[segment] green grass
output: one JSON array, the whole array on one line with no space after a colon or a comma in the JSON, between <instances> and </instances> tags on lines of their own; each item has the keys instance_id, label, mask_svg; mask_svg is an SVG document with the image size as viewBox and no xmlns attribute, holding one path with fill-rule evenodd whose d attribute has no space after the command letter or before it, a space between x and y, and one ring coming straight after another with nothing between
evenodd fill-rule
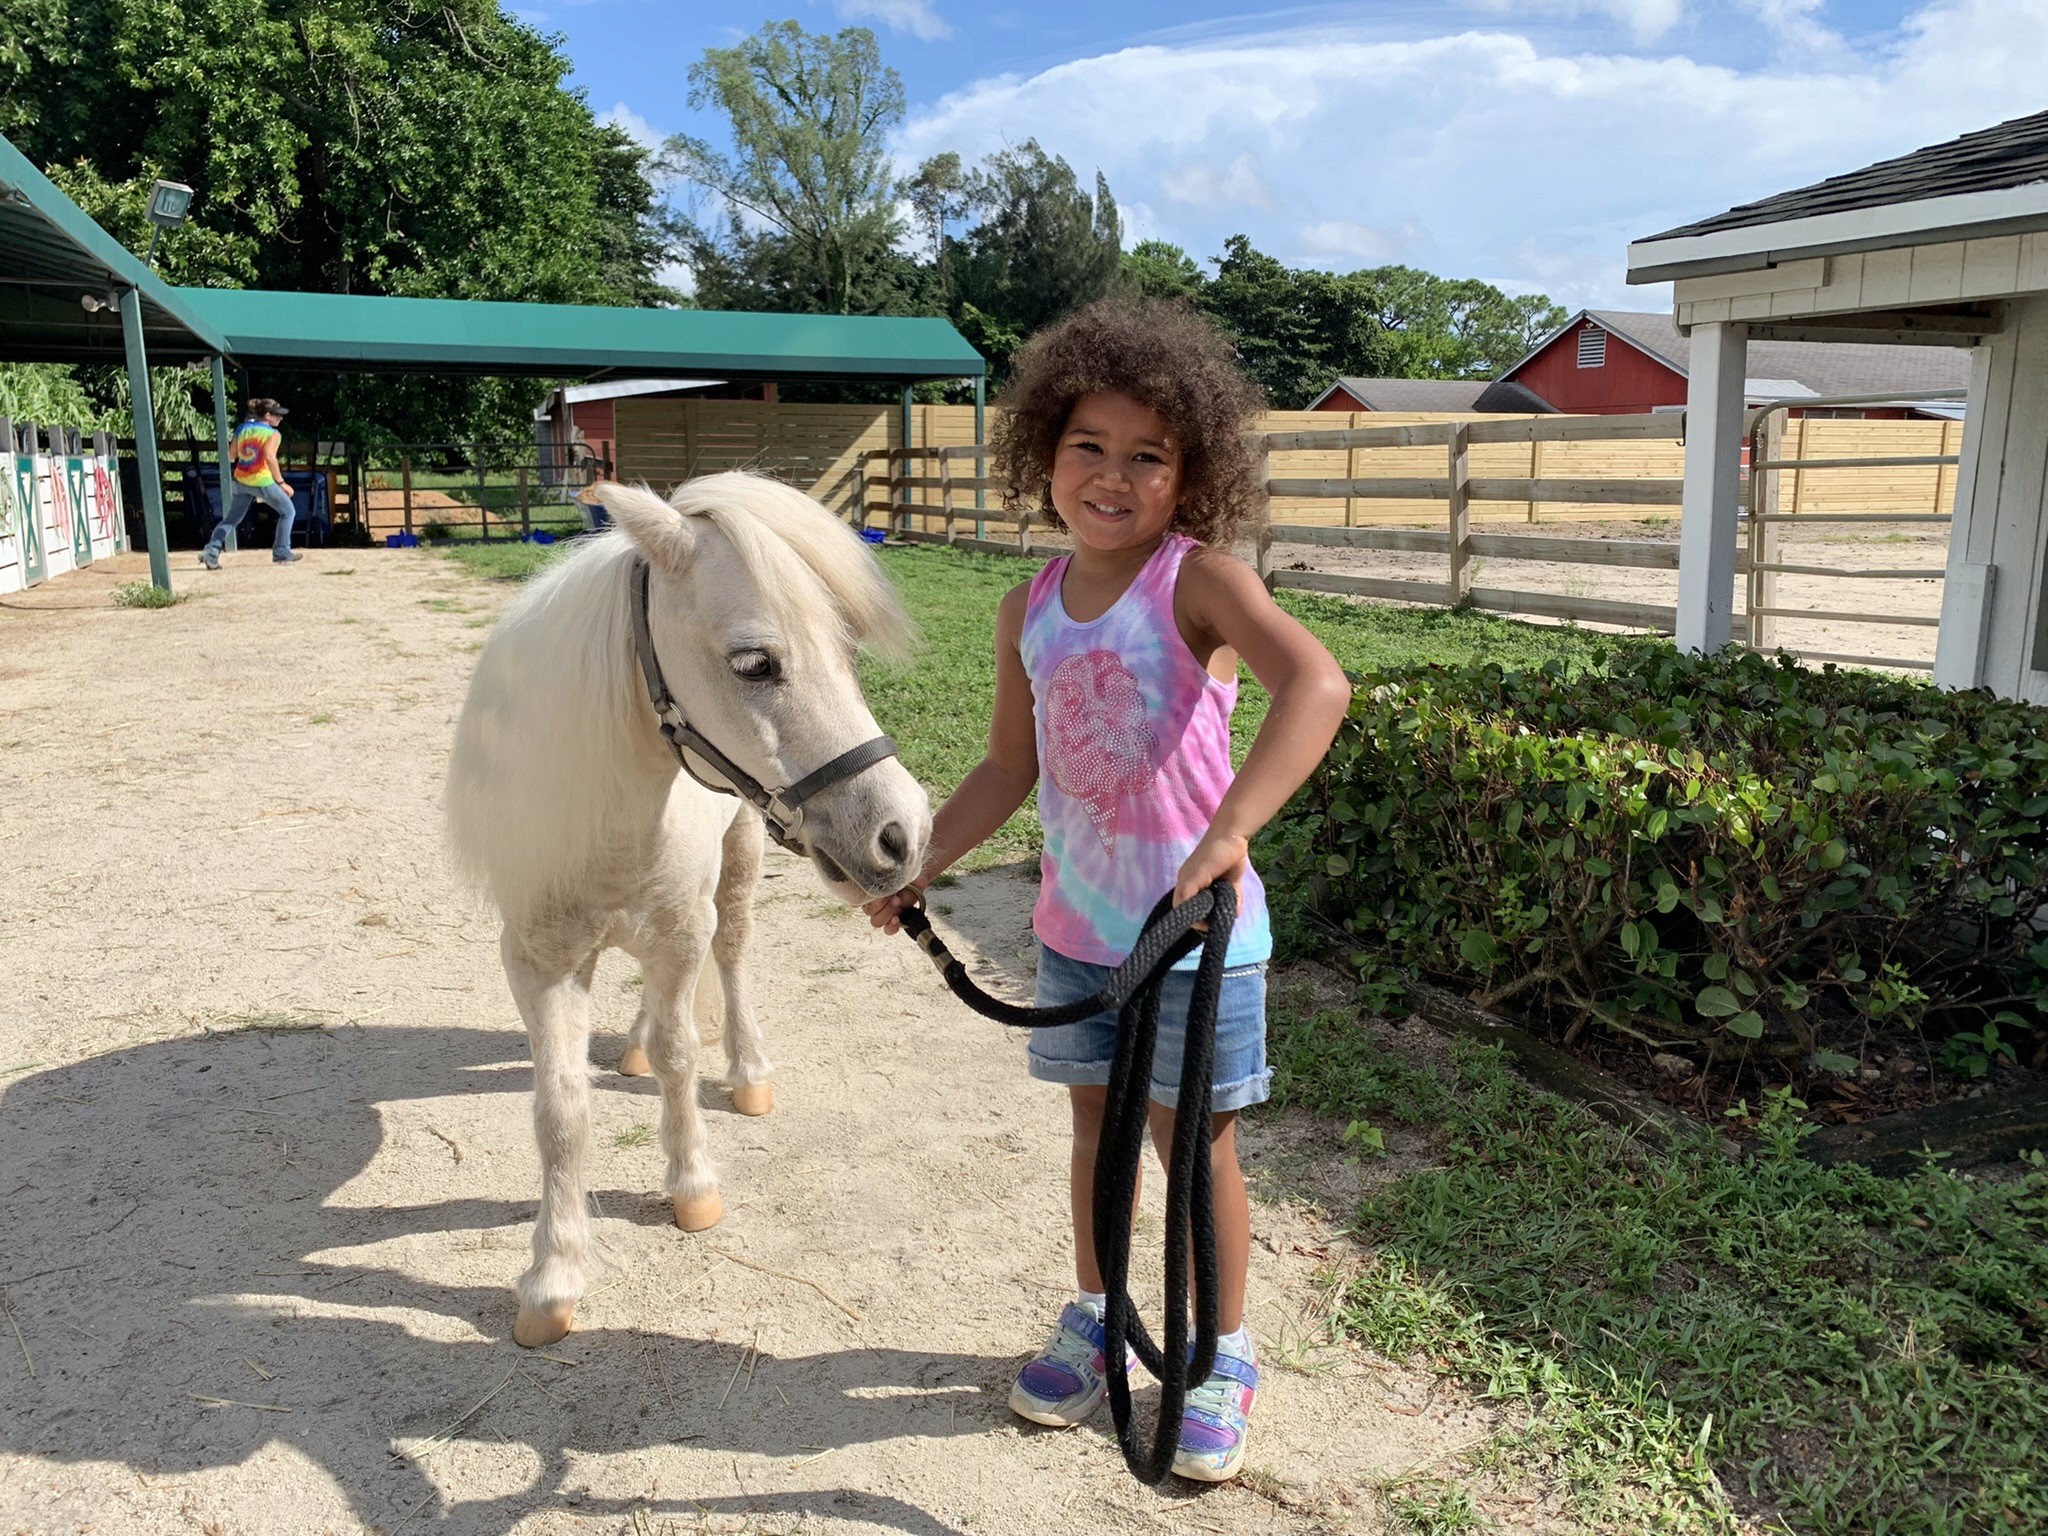
<instances>
[{"instance_id":1,"label":"green grass","mask_svg":"<svg viewBox=\"0 0 2048 1536\"><path fill-rule=\"evenodd\" d=\"M2012 1177L1980 1180L1928 1169L1910 1180L1882 1180L1855 1166L1820 1168L1797 1153L1805 1130L1792 1103L1767 1104L1755 1156L1730 1161L1707 1135L1652 1149L1507 1075L1495 1050L1457 1041L1445 1071L1409 1063L1365 1031L1355 1010L1294 1011L1276 1005L1271 1029L1276 1106L1427 1128L1440 1140L1440 1165L1403 1177L1364 1202L1356 1227L1373 1260L1347 1290L1340 1315L1350 1333L1393 1358L1429 1360L1509 1409L1515 1426L1462 1461L1472 1472L1532 1470L1560 1484L1586 1529L1733 1533L1740 1513L1831 1536L2048 1529L2048 1166L2037 1154ZM1400 1512L1415 1529L1442 1529L1459 1502L1433 1495Z\"/></svg>"},{"instance_id":2,"label":"green grass","mask_svg":"<svg viewBox=\"0 0 2048 1536\"><path fill-rule=\"evenodd\" d=\"M146 581L136 580L119 584L112 590L111 599L115 606L145 609L158 609L170 607L186 600L191 594L175 594Z\"/></svg>"},{"instance_id":3,"label":"green grass","mask_svg":"<svg viewBox=\"0 0 2048 1536\"><path fill-rule=\"evenodd\" d=\"M458 539L436 547L435 553L454 560L472 575L488 580L518 583L525 581L545 568L569 549L569 540L563 539L552 545L538 545L509 540L480 541L473 539Z\"/></svg>"}]
</instances>

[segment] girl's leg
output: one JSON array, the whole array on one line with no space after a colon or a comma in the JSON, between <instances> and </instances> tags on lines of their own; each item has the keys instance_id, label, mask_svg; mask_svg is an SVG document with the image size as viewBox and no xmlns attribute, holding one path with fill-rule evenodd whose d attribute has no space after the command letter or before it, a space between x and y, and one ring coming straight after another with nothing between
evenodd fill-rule
<instances>
[{"instance_id":1,"label":"girl's leg","mask_svg":"<svg viewBox=\"0 0 2048 1536\"><path fill-rule=\"evenodd\" d=\"M1092 1225L1094 1173L1108 1089L1103 1086L1070 1086L1073 1138L1070 1161L1070 1196L1077 1286L1083 1292L1100 1293L1104 1287L1096 1255Z\"/></svg>"},{"instance_id":2,"label":"girl's leg","mask_svg":"<svg viewBox=\"0 0 2048 1536\"><path fill-rule=\"evenodd\" d=\"M1250 1231L1248 1196L1237 1157L1234 1134L1236 1111L1211 1114L1211 1178L1218 1265L1218 1330L1225 1335L1236 1332L1243 1324L1249 1253ZM1149 1107L1149 1123L1155 1147L1163 1165L1169 1160L1176 1111L1154 1101Z\"/></svg>"}]
</instances>

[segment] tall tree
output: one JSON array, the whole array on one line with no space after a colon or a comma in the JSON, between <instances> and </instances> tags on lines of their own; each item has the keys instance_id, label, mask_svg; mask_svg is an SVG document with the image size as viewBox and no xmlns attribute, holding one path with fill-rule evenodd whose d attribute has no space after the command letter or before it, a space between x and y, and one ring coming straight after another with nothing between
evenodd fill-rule
<instances>
[{"instance_id":1,"label":"tall tree","mask_svg":"<svg viewBox=\"0 0 2048 1536\"><path fill-rule=\"evenodd\" d=\"M939 279L940 290L949 302L952 288L947 246L949 225L965 219L973 208L973 185L958 153L949 150L924 161L903 187L920 230L926 238Z\"/></svg>"},{"instance_id":2,"label":"tall tree","mask_svg":"<svg viewBox=\"0 0 2048 1536\"><path fill-rule=\"evenodd\" d=\"M1180 246L1160 240L1149 240L1140 243L1121 258L1119 283L1129 290L1145 297L1199 300L1208 281L1194 259Z\"/></svg>"},{"instance_id":3,"label":"tall tree","mask_svg":"<svg viewBox=\"0 0 2048 1536\"><path fill-rule=\"evenodd\" d=\"M1370 375L1384 371L1386 352L1382 320L1366 302L1355 280L1314 269L1294 269L1255 249L1244 235L1228 239L1215 276L1201 290L1199 303L1235 337L1241 362L1278 409L1302 408L1339 375Z\"/></svg>"},{"instance_id":4,"label":"tall tree","mask_svg":"<svg viewBox=\"0 0 2048 1536\"><path fill-rule=\"evenodd\" d=\"M701 267L698 281L782 291L785 301L772 307L847 313L875 307L876 289L902 227L884 137L905 113L904 89L896 71L883 65L873 32L849 27L834 35L808 33L794 20L770 24L731 48L711 48L690 71L692 106L720 108L730 121L733 151L724 155L702 139L679 135L668 143L670 159L679 174L717 194L724 215L712 229L694 228L691 253Z\"/></svg>"},{"instance_id":5,"label":"tall tree","mask_svg":"<svg viewBox=\"0 0 2048 1536\"><path fill-rule=\"evenodd\" d=\"M980 330L971 335L1000 374L1021 337L1107 292L1117 278L1121 256L1121 220L1105 178L1098 171L1092 198L1065 159L1047 154L1034 139L991 156L968 179L968 199L979 220L959 244L957 291L960 317Z\"/></svg>"},{"instance_id":6,"label":"tall tree","mask_svg":"<svg viewBox=\"0 0 2048 1536\"><path fill-rule=\"evenodd\" d=\"M14 0L0 57L0 129L122 240L142 250L149 183L161 174L195 186L191 223L165 236L157 264L174 282L281 289L568 302L635 303L657 298L658 239L644 226L652 202L637 148L595 120L584 98L563 85L570 65L555 41L483 0ZM269 392L295 389L300 421L320 421L323 435L442 437L525 430L532 386L455 379L433 386L265 378Z\"/></svg>"},{"instance_id":7,"label":"tall tree","mask_svg":"<svg viewBox=\"0 0 2048 1536\"><path fill-rule=\"evenodd\" d=\"M1389 266L1351 274L1362 301L1370 306L1386 335L1387 367L1397 376L1421 378L1494 378L1520 360L1534 345L1564 322L1566 311L1541 294L1513 296L1477 279L1447 279L1409 267Z\"/></svg>"}]
</instances>

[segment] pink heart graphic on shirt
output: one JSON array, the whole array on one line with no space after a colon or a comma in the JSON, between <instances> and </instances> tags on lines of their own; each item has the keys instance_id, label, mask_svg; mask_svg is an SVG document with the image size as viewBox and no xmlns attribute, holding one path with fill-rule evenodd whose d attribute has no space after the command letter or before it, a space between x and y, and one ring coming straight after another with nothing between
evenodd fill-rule
<instances>
[{"instance_id":1,"label":"pink heart graphic on shirt","mask_svg":"<svg viewBox=\"0 0 2048 1536\"><path fill-rule=\"evenodd\" d=\"M1114 853L1118 809L1124 796L1142 794L1154 782L1156 739L1146 719L1144 697L1137 678L1114 652L1095 651L1069 656L1054 669L1047 691L1047 770L1057 788L1083 804L1106 853Z\"/></svg>"}]
</instances>

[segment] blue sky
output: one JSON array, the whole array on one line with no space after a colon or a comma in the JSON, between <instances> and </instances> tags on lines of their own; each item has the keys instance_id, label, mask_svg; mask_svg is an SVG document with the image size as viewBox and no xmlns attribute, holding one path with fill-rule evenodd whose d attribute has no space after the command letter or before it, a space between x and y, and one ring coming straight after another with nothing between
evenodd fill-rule
<instances>
[{"instance_id":1,"label":"blue sky","mask_svg":"<svg viewBox=\"0 0 2048 1536\"><path fill-rule=\"evenodd\" d=\"M539 0L519 13L562 37L593 107L648 135L685 130L719 140L723 121L689 109L686 71L704 50L789 16L813 30L869 25L906 84L910 112L891 144L904 168L944 148L972 159L1032 136L1088 178L1103 169L1126 219L1126 239L1167 238L1206 260L1235 232L1290 263L1345 269L1394 261L1549 294L1570 306L1660 308L1668 292L1623 285L1624 249L1629 239L2048 105L2048 0L1386 0L1259 7L1208 0L789 0L769 6L752 0Z\"/></svg>"}]
</instances>

